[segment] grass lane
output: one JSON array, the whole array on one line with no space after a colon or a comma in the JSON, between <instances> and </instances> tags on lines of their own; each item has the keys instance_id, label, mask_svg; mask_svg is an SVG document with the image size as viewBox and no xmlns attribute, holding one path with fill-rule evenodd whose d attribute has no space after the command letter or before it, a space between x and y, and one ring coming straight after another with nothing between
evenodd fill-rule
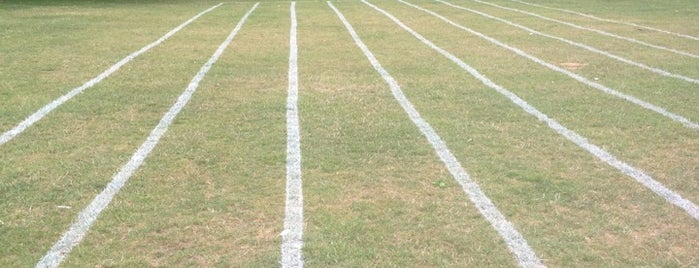
<instances>
[{"instance_id":1,"label":"grass lane","mask_svg":"<svg viewBox=\"0 0 699 268\"><path fill-rule=\"evenodd\" d=\"M495 232L480 215L439 160L433 150L392 97L388 87L356 46L340 21L326 4L297 3L299 26L300 105L304 162L304 195L306 223L305 250L306 263L309 267L344 266L515 266L515 260Z\"/></svg>"},{"instance_id":2,"label":"grass lane","mask_svg":"<svg viewBox=\"0 0 699 268\"><path fill-rule=\"evenodd\" d=\"M699 202L699 184L693 178L699 176L698 161L696 130L686 129L681 125L632 104L610 96L533 63L506 50L470 35L435 18L421 17L415 19L414 28L436 41L445 40L437 44L469 62L477 63L476 68L480 69L495 81L512 90L530 103L568 127L588 138L593 143L601 146L611 153L649 173L662 183L696 203ZM614 66L613 75L606 76L598 81L634 95L670 107L691 118L699 118L694 107L699 91L690 87L673 89L672 84L689 84L680 82L654 78L636 72L636 68L628 66ZM417 17L420 12L407 6L396 4L397 15ZM570 56L557 53L553 52L542 58L550 62L566 62ZM485 33L489 29L460 16L446 12L465 25L472 25ZM511 42L526 51L535 50L536 40ZM584 69L590 69L604 65L605 59L586 57L592 64ZM501 54L497 60L492 57L481 57L473 54L474 47L486 55ZM443 34L431 33L431 27L446 27ZM648 87L668 93L662 94L647 94ZM499 41L507 39L494 34ZM633 76L632 82L623 78ZM450 9L446 9L434 8L441 11ZM669 87L673 90L662 90Z\"/></svg>"},{"instance_id":3,"label":"grass lane","mask_svg":"<svg viewBox=\"0 0 699 268\"><path fill-rule=\"evenodd\" d=\"M628 68L633 65L575 46L566 44L562 41L529 33L529 31L506 24L508 20L502 17L498 20L486 18L487 12L483 16L450 6L435 4L428 5L424 4L439 13L451 18L458 23L471 27L490 36L519 48L537 57L570 70L597 82L601 83L624 92L653 102L691 118L697 117L695 106L699 104L692 102L693 98L686 99L687 94L697 94L697 85L678 79L659 76L649 71L639 67ZM680 75L693 72L694 68L680 64L665 70ZM642 64L633 58L623 58L627 60ZM658 66L645 65L649 67L658 69ZM613 53L609 56L621 57ZM576 42L570 39L562 39L571 42ZM519 23L519 27L527 28ZM556 37L555 32L553 36L560 39L563 37ZM582 46L586 45L578 42Z\"/></svg>"},{"instance_id":4,"label":"grass lane","mask_svg":"<svg viewBox=\"0 0 699 268\"><path fill-rule=\"evenodd\" d=\"M284 202L285 117L286 75L288 52L288 5L280 8L273 4L262 3L250 17L224 54L213 67L188 105L182 112L140 172L138 172L95 226L84 242L67 261L66 266L176 266L267 267L278 264ZM229 31L240 17L240 12L249 9L253 3L241 3L228 6L213 28Z\"/></svg>"},{"instance_id":5,"label":"grass lane","mask_svg":"<svg viewBox=\"0 0 699 268\"><path fill-rule=\"evenodd\" d=\"M96 76L127 55L154 41L173 28L208 7L205 3L172 5L154 4L137 5L120 3L62 4L35 5L31 3L3 3L0 9L0 35L4 43L0 49L0 89L0 131L5 132L46 104Z\"/></svg>"},{"instance_id":6,"label":"grass lane","mask_svg":"<svg viewBox=\"0 0 699 268\"><path fill-rule=\"evenodd\" d=\"M677 28L676 26L667 24L672 20L679 24L681 19L686 19L688 14L679 14L679 10L672 9L671 4L667 5L662 9L655 10L654 20L635 24L639 26L627 25L636 19L621 21L617 19L611 19L620 22L606 21L609 17L602 18L598 16L601 20L576 14L569 13L561 10L555 10L539 7L535 7L524 4L518 4L510 2L503 2L497 4L535 13L548 17L576 24L585 27L604 31L624 36L630 37L647 42L675 48L687 51L696 51L696 42L699 41L695 36L694 38L682 32L692 32L691 26L687 25L683 29L679 29L675 32L641 23L659 24L670 29ZM683 11L687 11L696 13L699 10L692 10L692 3L686 2L687 6L682 7ZM662 20L658 20L658 14L664 17ZM613 15L613 17L618 17L618 15ZM675 18L677 15L680 19Z\"/></svg>"},{"instance_id":7,"label":"grass lane","mask_svg":"<svg viewBox=\"0 0 699 268\"><path fill-rule=\"evenodd\" d=\"M7 246L2 248L2 266L27 266L34 263L56 241L82 208L101 191L120 166L124 164L185 87L193 75L227 34L226 30L214 27L229 15L215 11L186 28L172 39L139 58L109 79L86 92L66 106L60 108L12 142L0 148L0 173L3 179L0 188L3 198L0 210L3 216L2 241ZM192 75L174 77L173 74L187 73ZM66 209L58 206L71 207Z\"/></svg>"},{"instance_id":8,"label":"grass lane","mask_svg":"<svg viewBox=\"0 0 699 268\"><path fill-rule=\"evenodd\" d=\"M697 40L693 40L669 35L662 34L655 32L645 31L639 28L628 26L618 27L621 25L607 22L602 22L587 18L575 16L569 14L562 16L560 11L555 11L527 8L512 2L508 1L503 3L487 2L510 10L510 12L515 12L526 16L537 17L537 19L566 27L587 28L583 31L600 35L605 35L612 39L625 38L629 38L655 45L662 46L670 49L674 49L696 55L697 50L696 45ZM699 10L693 2L684 0L686 1L676 1L676 4L685 5L681 8L688 10L696 15ZM664 13L678 13L671 9L672 3L661 10L655 10L656 14ZM634 41L626 40L633 42L634 46L646 46ZM641 3L637 3L636 11L640 9ZM687 25L686 21L684 22L676 21L678 23ZM619 37L613 37L608 34L616 35ZM688 16L684 18L689 18L692 16ZM605 7L601 3L600 6ZM674 14L671 17L677 16ZM698 58L694 57L695 61Z\"/></svg>"},{"instance_id":9,"label":"grass lane","mask_svg":"<svg viewBox=\"0 0 699 268\"><path fill-rule=\"evenodd\" d=\"M153 152L68 258L64 266L187 266L259 267L278 266L284 215L285 121L289 43L289 2L265 2L254 12ZM358 48L331 9L323 2L297 2L300 91L299 99L305 207L304 258L307 266L516 266L513 256L466 196ZM548 266L697 266L699 225L684 212L568 141L370 8L358 2L336 3L372 52L397 81L421 115L432 125L467 171ZM252 3L228 3L205 16L56 111L0 150L0 260L0 267L32 266L127 160ZM699 143L696 131L581 84L451 26L420 11L393 1L374 1L408 25L563 124L627 162L642 169L693 202L699 203ZM10 127L47 102L103 71L106 67L214 3L176 3L63 4L51 7L0 3L0 37L9 45L0 47L0 74L0 126ZM694 85L665 78L462 11L430 1L410 1L553 63L582 63L575 72L697 120L699 93ZM697 27L672 28L693 21L696 8L683 8L689 1L675 0L662 7L649 3L559 1L554 5L609 17L619 16L641 23L697 35ZM628 52L628 45L593 36L468 1L451 1L549 32L698 78L696 62L647 51ZM676 37L638 32L634 37L673 43ZM575 21L625 34L633 31L586 20ZM520 4L497 0L498 4L522 8ZM37 70L44 65L54 68L46 73ZM559 12L545 10L544 15L560 16Z\"/></svg>"},{"instance_id":10,"label":"grass lane","mask_svg":"<svg viewBox=\"0 0 699 268\"><path fill-rule=\"evenodd\" d=\"M588 14L602 18L639 24L687 35L699 36L699 28L696 24L688 23L688 18L693 18L697 16L699 9L693 1L679 0L660 2L650 0L638 1L627 0L610 2L593 0L584 2L572 1L539 1L533 0L523 2L536 3L541 5L565 9ZM533 7L508 1L492 1L499 4L543 14L560 19L574 21L581 23L587 23L604 29L617 30L621 33L633 34L639 37L655 36L658 32L642 29L637 29L631 26L622 26L618 24L606 22L602 23L596 20L574 15L564 12ZM677 40L685 39L681 37Z\"/></svg>"},{"instance_id":11,"label":"grass lane","mask_svg":"<svg viewBox=\"0 0 699 268\"><path fill-rule=\"evenodd\" d=\"M353 19L347 14L349 20L375 26L370 28L355 26L362 36L376 36L374 41L365 40L396 79L404 85L404 90L423 114L443 136L445 140L493 200L517 226L547 265L593 265L603 263L621 265L637 265L651 263L659 265L675 265L692 263L697 252L695 246L675 246L679 244L696 245L696 222L682 211L667 203L617 171L601 163L529 116L498 94L476 83L474 87L469 87L472 78L454 79L451 75L463 71L437 54L416 46L417 41L406 33L386 27L388 19L371 15L373 11L367 7L358 7ZM530 91L528 96L541 95L541 101L531 101L536 106L556 105L555 94L545 93L546 87L537 84L535 77L542 79L541 84L549 85L547 80L555 77L528 64L479 41L453 31L436 20L422 19L416 11L399 4L376 2L401 18L411 18L406 23L447 49L455 53L499 82L521 94ZM581 112L570 114L578 120L591 116L581 107ZM525 74L525 69L530 79L514 79L517 73ZM605 101L604 96L595 96L595 101ZM690 156L680 161L694 161L695 157ZM440 71L441 66L447 66L448 71ZM561 97L572 93L561 92ZM658 253L657 248L668 249ZM649 146L641 142L634 142L643 146ZM691 170L684 175L691 176Z\"/></svg>"},{"instance_id":12,"label":"grass lane","mask_svg":"<svg viewBox=\"0 0 699 268\"><path fill-rule=\"evenodd\" d=\"M531 28L547 33L552 34L589 45L651 66L656 66L673 72L682 70L684 75L692 77L699 77L698 71L690 66L695 66L697 59L680 55L670 52L647 47L626 41L571 27L524 14L474 2L475 1L450 1L449 2L474 9L524 25ZM687 41L683 40L678 40L674 37L658 34L654 40L666 40L671 43L683 43ZM695 46L688 44L687 52L694 52Z\"/></svg>"}]
</instances>

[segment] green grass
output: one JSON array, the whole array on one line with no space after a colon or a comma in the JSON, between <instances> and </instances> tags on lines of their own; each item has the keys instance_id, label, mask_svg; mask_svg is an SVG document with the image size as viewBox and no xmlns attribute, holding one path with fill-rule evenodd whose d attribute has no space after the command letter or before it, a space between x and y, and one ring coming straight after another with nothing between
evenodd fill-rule
<instances>
[{"instance_id":1,"label":"green grass","mask_svg":"<svg viewBox=\"0 0 699 268\"><path fill-rule=\"evenodd\" d=\"M309 266L447 266L459 263L469 266L504 266L513 262L496 233L483 221L460 221L455 219L479 219L478 213L436 157L430 147L394 100L384 83L354 44L341 23L326 6L313 6L301 4L299 8L299 32L299 70L307 70L301 78L300 108L304 159L304 185L307 221L306 243L306 256ZM448 181L448 187L439 188L432 185L435 180ZM322 32L314 25L323 25Z\"/></svg>"},{"instance_id":2,"label":"green grass","mask_svg":"<svg viewBox=\"0 0 699 268\"><path fill-rule=\"evenodd\" d=\"M521 228L526 238L528 230L538 234L528 240L551 265L558 263L549 256L562 257L559 263L565 266L575 263L585 266L601 261L621 265L638 265L644 262L637 259L638 248L627 246L628 251L617 249L610 251L607 236L633 244L634 238L620 232L625 229L636 229L640 233L645 233L641 227L630 225L620 228L608 222L615 217L634 217L633 223L646 221L644 214L628 215L629 207L619 206L611 209L606 203L619 199L634 198L630 203L654 204L661 207L667 207L652 194L641 194L644 190L630 179L603 165L521 111L498 94L468 78L455 84L451 73L462 71L426 48L416 47L408 34L395 29L394 39L389 39L385 25L391 22L377 15L377 22L364 16L361 23L375 26L373 31L366 30L365 36L377 36L374 47L367 37L367 43L390 70L392 65L397 80L405 84L405 90L423 113L445 137L447 142L491 197L497 200L508 200L499 207L514 218L523 217L521 221L535 224ZM583 88L545 69L503 52L496 47L472 38L448 27L438 27L437 20L425 18L408 24L473 65L540 108L568 125L564 119L590 118L585 123L606 126L604 131L589 131L616 141L609 131L619 124L618 116L598 116L582 101L566 105L555 98L572 98L571 88ZM697 162L697 155L689 151L697 145L690 137L695 133L672 123L667 123L664 128L654 129L653 133L662 132L673 142L681 141L681 136L688 135L685 141L683 164ZM586 88L580 95L592 95L600 108L625 105L621 102ZM396 5L382 4L400 17L416 18L419 12ZM693 183L686 178L697 177L692 168L685 168L684 177L675 177L688 185ZM685 227L675 234L681 236L697 224L687 219ZM632 143L634 147L659 145L660 141L641 143ZM441 78L447 82L438 83L434 77L442 72L451 74ZM650 243L663 243L660 239L640 239ZM503 67L514 64L518 66L528 66L515 69ZM684 196L691 196L697 191L688 191ZM672 213L676 209L669 207L666 213ZM424 66L430 66L433 71L426 71ZM654 160L653 155L644 155L650 160ZM674 187L682 192L686 187ZM391 46L380 46L385 43L395 44ZM637 138L629 135L627 141ZM656 217L648 220L657 223ZM638 111L639 116L648 116ZM620 188L612 185L627 185ZM446 66L444 71L438 66ZM681 212L675 216L681 218Z\"/></svg>"},{"instance_id":3,"label":"green grass","mask_svg":"<svg viewBox=\"0 0 699 268\"><path fill-rule=\"evenodd\" d=\"M158 145L63 264L67 267L263 267L278 266L284 213L287 73L289 46L289 1L264 1L251 16ZM304 203L304 256L307 267L510 267L518 264L494 229L486 222L416 128L325 2L303 1L297 2L299 59L299 95ZM685 213L626 176L588 154L407 33L384 16L359 2L336 2L366 44L397 81L419 112L436 130L467 171L548 266L606 267L631 266L691 267L699 265L699 224ZM0 149L0 267L32 267L128 159L253 2L230 2L206 15L53 112ZM0 1L0 128L4 132L43 105L98 74L128 54L148 44L187 19L218 2L213 1L190 3L186 1L32 2ZM699 132L590 88L449 25L421 11L394 1L372 1L441 47L454 54L556 120L648 174L695 203L699 202ZM582 63L575 72L698 121L699 87L654 74L463 11L429 1L410 1L554 64ZM694 22L699 10L690 0L673 0L661 6L652 1L530 1L699 36L699 27ZM455 3L691 77L699 77L698 61L637 46L464 0ZM699 43L501 0L497 3L699 54Z\"/></svg>"}]
</instances>

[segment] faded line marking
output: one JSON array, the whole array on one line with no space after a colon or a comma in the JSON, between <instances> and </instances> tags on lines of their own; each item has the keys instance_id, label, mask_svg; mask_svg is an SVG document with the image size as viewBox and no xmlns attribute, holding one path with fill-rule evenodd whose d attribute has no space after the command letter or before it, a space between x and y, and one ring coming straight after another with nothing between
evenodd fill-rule
<instances>
[{"instance_id":1,"label":"faded line marking","mask_svg":"<svg viewBox=\"0 0 699 268\"><path fill-rule=\"evenodd\" d=\"M90 204L84 209L80 213L75 221L71 226L43 257L36 265L36 267L58 267L75 246L79 244L99 215L106 208L113 198L126 183L134 172L141 166L145 159L157 144L177 115L189 101L201 81L212 66L218 59L238 32L247 18L255 9L260 3L256 3L242 18L226 39L218 48L212 56L201 68L185 90L178 98L176 102L163 117L158 124L151 132L144 143L141 145L128 162L124 165L100 194L96 196Z\"/></svg>"},{"instance_id":2,"label":"faded line marking","mask_svg":"<svg viewBox=\"0 0 699 268\"><path fill-rule=\"evenodd\" d=\"M600 30L585 27L575 24L551 18L543 16L538 14L517 9L513 8L506 7L491 3L478 0L470 0L472 1L515 12L532 16L545 20L561 24L578 29L597 33L598 34L623 40L633 43L657 49L675 53L681 55L694 58L699 58L699 55L694 54L670 48L645 42L631 38L618 35Z\"/></svg>"},{"instance_id":3,"label":"faded line marking","mask_svg":"<svg viewBox=\"0 0 699 268\"><path fill-rule=\"evenodd\" d=\"M392 94L413 122L427 139L435 150L438 155L455 179L462 187L476 207L484 217L499 234L515 256L520 266L525 267L544 267L543 263L536 255L525 239L495 206L487 196L480 188L477 183L471 180L469 175L450 151L446 144L431 126L421 116L404 94L397 82L383 67L362 41L342 13L329 2L327 3L335 12L347 29L355 42L376 70L382 77L390 87ZM378 10L375 6L363 1L364 3L373 7Z\"/></svg>"},{"instance_id":4,"label":"faded line marking","mask_svg":"<svg viewBox=\"0 0 699 268\"><path fill-rule=\"evenodd\" d=\"M388 17L415 37L456 64L486 85L509 99L528 113L534 116L541 121L545 122L549 127L558 133L604 162L617 169L626 175L630 176L650 190L664 198L668 202L682 209L699 222L699 207L692 202L684 198L677 193L669 189L662 184L640 170L618 159L598 146L590 143L586 138L567 128L538 110L534 107L513 93L501 86L496 84L475 69L447 51L437 46L401 22L390 14L363 0L361 0Z\"/></svg>"},{"instance_id":5,"label":"faded line marking","mask_svg":"<svg viewBox=\"0 0 699 268\"><path fill-rule=\"evenodd\" d=\"M220 3L206 10L205 10L186 21L155 41L149 44L137 51L127 56L112 66L96 77L90 80L79 87L73 89L66 94L56 99L38 110L15 127L8 131L7 131L0 136L0 146L8 142L21 133L55 109L67 101L103 80L119 69L124 65L145 52L163 42L189 24L205 14L224 4Z\"/></svg>"},{"instance_id":6,"label":"faded line marking","mask_svg":"<svg viewBox=\"0 0 699 268\"><path fill-rule=\"evenodd\" d=\"M585 17L601 21L609 22L646 29L649 30L682 37L699 41L699 37L673 32L666 30L661 29L629 22L598 17L593 15L560 8L550 7L518 0L510 0L516 2L527 5L543 8L547 9L560 11Z\"/></svg>"},{"instance_id":7,"label":"faded line marking","mask_svg":"<svg viewBox=\"0 0 699 268\"><path fill-rule=\"evenodd\" d=\"M288 94L286 108L287 126L286 193L286 198L284 228L282 232L282 243L281 247L282 257L281 263L282 267L304 267L302 250L303 244L303 198L302 189L301 166L300 127L298 113L298 99L297 28L297 24L295 6L296 2L292 2L290 9L291 16L290 37L289 67L288 76Z\"/></svg>"},{"instance_id":8,"label":"faded line marking","mask_svg":"<svg viewBox=\"0 0 699 268\"><path fill-rule=\"evenodd\" d=\"M460 6L441 0L434 0L454 8L460 9L486 17L522 29L531 33L553 39L596 53L600 54L618 61L644 69L663 76L679 79L692 83L699 84L699 79L697 79L681 75L672 73L668 71L653 67L624 58L584 44L575 42L571 40L541 32L513 22L478 11L468 8Z\"/></svg>"},{"instance_id":9,"label":"faded line marking","mask_svg":"<svg viewBox=\"0 0 699 268\"><path fill-rule=\"evenodd\" d=\"M679 115L667 111L666 109L647 102L630 95L618 91L610 88L567 70L550 63L544 61L517 48L505 44L493 38L471 29L456 23L434 12L413 4L401 0L397 0L402 3L432 15L453 26L468 32L515 53L541 65L550 69L566 75L586 85L599 90L603 92L625 100L652 111L680 123L689 128L699 129L699 124Z\"/></svg>"}]
</instances>

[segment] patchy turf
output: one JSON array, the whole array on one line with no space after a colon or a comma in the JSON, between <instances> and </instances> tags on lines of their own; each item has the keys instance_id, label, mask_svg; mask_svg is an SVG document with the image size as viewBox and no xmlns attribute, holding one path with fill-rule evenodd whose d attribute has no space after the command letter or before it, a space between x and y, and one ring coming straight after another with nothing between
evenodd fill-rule
<instances>
[{"instance_id":1,"label":"patchy turf","mask_svg":"<svg viewBox=\"0 0 699 268\"><path fill-rule=\"evenodd\" d=\"M65 267L162 266L268 267L279 265L285 198L286 110L290 1L261 2L150 156L65 261ZM305 222L303 255L308 267L347 266L517 266L517 262L497 232L484 219L391 94L389 88L355 44L342 23L325 2L299 1L296 5L298 22L299 106ZM334 2L387 71L395 78L417 110L430 123L469 174L520 233L547 266L654 266L689 267L699 265L699 222L632 179L589 154L407 33L385 16L360 2ZM135 151L200 68L254 2L228 2L204 16L56 110L0 148L0 245L0 267L33 266ZM153 41L187 19L219 2L34 2L0 1L0 130L4 132L47 103L97 75L128 54ZM692 202L699 203L699 132L587 86L450 25L426 13L396 1L370 1L576 133L644 172ZM699 122L699 86L659 75L468 12L433 1L408 1L590 79ZM680 74L698 79L699 60L651 49L471 1L448 1ZM528 1L699 36L699 8L691 0L674 0L658 6L654 1ZM699 42L505 0L492 2L692 53L699 53Z\"/></svg>"}]
</instances>

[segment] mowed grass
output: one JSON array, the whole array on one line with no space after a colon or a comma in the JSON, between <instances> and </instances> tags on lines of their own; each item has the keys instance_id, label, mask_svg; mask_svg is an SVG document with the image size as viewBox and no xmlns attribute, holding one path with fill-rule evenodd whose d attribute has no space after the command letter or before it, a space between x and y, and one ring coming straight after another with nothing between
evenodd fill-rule
<instances>
[{"instance_id":1,"label":"mowed grass","mask_svg":"<svg viewBox=\"0 0 699 268\"><path fill-rule=\"evenodd\" d=\"M270 267L277 263L284 207L285 145L286 60L288 56L288 17L288 10L274 5L261 5L249 19L202 84L195 96L137 176L94 228L90 236L74 253L66 266L166 266ZM243 12L252 7L252 3L223 5L218 23L209 27L228 33L239 20ZM226 36L211 42L218 45Z\"/></svg>"},{"instance_id":2,"label":"mowed grass","mask_svg":"<svg viewBox=\"0 0 699 268\"><path fill-rule=\"evenodd\" d=\"M572 0L558 1L527 0L526 2L557 8L561 8L588 14L607 19L617 20L652 27L696 37L699 36L699 29L694 25L686 24L684 19L695 16L697 9L696 3L689 1L665 1L661 2L624 0L616 1L591 1L581 2ZM510 7L537 13L549 17L567 21L581 25L624 35L632 35L642 40L669 46L681 46L691 52L697 53L699 49L692 40L680 38L671 40L660 38L657 32L649 30L626 25L599 21L558 11L539 8L504 0L491 2Z\"/></svg>"},{"instance_id":3,"label":"mowed grass","mask_svg":"<svg viewBox=\"0 0 699 268\"><path fill-rule=\"evenodd\" d=\"M607 166L558 135L492 90L469 78L456 82L453 74L463 71L426 47L417 47L411 42L413 38L400 29L384 27L391 21L377 14L377 26L365 36L378 36L374 46L377 54L384 47L383 61L395 61L394 65L384 62L415 102L446 140L484 189L515 222L533 224L520 229L547 262L565 266L576 263L587 266L599 261L620 265L639 265L655 261L669 265L673 262L674 254L687 255L680 263L693 263L696 252L695 246L670 249L680 240L696 245L696 222L617 171ZM657 120L651 135L665 135L663 139L653 140L647 135L632 135L627 129L648 133L648 123L654 116L640 109L580 85L576 82L451 27L434 18L421 16L419 11L401 4L378 3L402 19L409 25L439 45L459 56L487 75L570 127L591 138L595 135L605 135L604 139L590 140L611 150L626 143L630 151L640 147L664 152L672 158L644 155L647 162L658 161L678 163L682 175L677 176L677 169L671 165L640 165L654 175L667 172L683 184L674 188L696 201L697 190L686 191L696 177L697 145L695 140L696 132L664 119ZM666 152L663 143L679 143L674 149L682 153ZM639 255L648 246L669 249L661 252L651 250ZM370 9L359 5L357 13L371 15ZM667 216L649 218L647 213L653 211ZM631 120L633 116L648 118L644 120ZM449 70L440 70L438 66L448 66ZM616 142L624 132L626 139ZM371 21L364 15L361 22ZM684 221L678 229L678 218ZM609 109L622 106L622 116L619 109ZM527 232L536 233L530 239ZM674 238L664 242L665 236ZM437 77L447 82L438 83ZM619 204L616 200L629 200ZM429 58L439 58L435 63Z\"/></svg>"},{"instance_id":4,"label":"mowed grass","mask_svg":"<svg viewBox=\"0 0 699 268\"><path fill-rule=\"evenodd\" d=\"M27 266L37 261L60 236L73 220L79 211L102 190L116 172L129 158L188 84L190 80L231 30L217 26L232 16L243 14L243 8L231 10L234 5L228 5L228 12L216 10L186 28L166 42L131 62L111 77L72 100L69 105L63 106L12 141L0 148L2 175L2 236L2 266ZM158 38L171 29L215 3L176 6L183 11L173 14L163 14L162 17L176 16L169 25L134 47L126 37L121 40L135 50ZM118 5L124 14L139 7L131 5ZM133 29L150 23L134 21ZM16 76L15 80L32 80L34 77ZM120 55L108 61L109 65L126 55ZM22 88L10 88L17 94L21 95ZM152 24L161 25L155 15ZM64 50L75 50L79 48L66 46ZM89 74L94 76L103 70L99 70ZM77 86L84 81L72 81ZM117 49L121 42L112 45ZM168 12L169 8L163 8L163 12ZM58 207L67 205L70 209ZM24 53L19 49L15 53Z\"/></svg>"},{"instance_id":5,"label":"mowed grass","mask_svg":"<svg viewBox=\"0 0 699 268\"><path fill-rule=\"evenodd\" d=\"M448 50L457 53L460 49L465 52L458 55L474 64L484 57L472 56L473 48L463 49L469 37L476 42L474 46L486 47L502 55L502 61L496 61L491 57L483 60L491 64L476 67L497 82L514 92L560 122L587 137L593 142L657 177L664 183L696 202L699 190L698 181L685 178L699 178L699 158L696 132L640 107L603 93L513 54L480 39L474 39L470 35L450 26L448 35L460 40L441 43ZM561 65L567 62L578 62L586 65L575 72L597 82L655 104L682 115L696 122L699 115L697 108L699 104L699 86L674 79L659 77L634 67L624 65L601 56L577 49L540 37L532 37L520 30L510 32L511 28L506 25L481 20L473 21L482 17L468 13L466 17L459 13L446 13L453 8L435 4L433 9L450 15L452 19L524 50L551 63ZM699 77L692 74L696 69L697 60L688 60L677 56L667 63L676 63L676 67L667 69L680 73L687 73L692 77ZM516 71L503 67L518 61ZM624 46L615 48L614 52L624 50ZM661 34L658 38L675 39ZM516 35L528 37L516 40ZM435 17L428 20L440 23ZM410 14L416 15L421 13L416 10ZM610 38L599 38L601 42ZM432 39L439 40L436 34ZM469 2L465 2L464 6L469 6ZM430 25L426 22L419 25ZM402 10L412 9L407 7Z\"/></svg>"},{"instance_id":6,"label":"mowed grass","mask_svg":"<svg viewBox=\"0 0 699 268\"><path fill-rule=\"evenodd\" d=\"M3 41L0 51L0 85L3 89L0 96L0 127L3 131L10 128L44 105L94 77L127 55L154 41L181 23L214 4L203 3L170 5L145 3L138 5L121 4L117 2L97 3L90 3L82 1L72 2L60 2L2 1L0 5L0 37Z\"/></svg>"},{"instance_id":7,"label":"mowed grass","mask_svg":"<svg viewBox=\"0 0 699 268\"><path fill-rule=\"evenodd\" d=\"M163 139L63 264L67 267L155 266L262 267L278 266L284 213L287 73L289 48L289 2L262 2L204 80ZM405 266L490 267L517 266L517 262L494 229L486 222L390 93L388 87L354 43L344 26L325 2L297 2L299 59L299 96L305 224L303 256L308 267L366 267ZM548 266L645 266L690 267L699 265L699 223L684 212L569 141L425 45L378 12L359 2L335 2L385 68L393 75L416 108L435 129L467 171ZM136 150L201 67L254 2L230 2L200 18L167 41L144 54L101 83L76 97L0 149L0 245L0 267L33 266ZM564 125L632 165L638 167L694 203L699 203L699 133L657 114L591 88L451 26L426 13L395 1L372 1L441 47L446 49ZM118 1L107 4L74 3L27 5L0 2L0 58L0 127L6 131L35 110L217 2L131 3ZM575 72L699 122L699 86L660 76L473 14L431 1L409 1L557 65L573 62L583 64ZM691 77L698 77L698 60L636 46L469 1L452 2ZM699 12L689 1L671 1L666 8L644 0L635 4L626 1L609 4L561 0L547 4L696 35L699 30L693 22ZM697 53L699 43L663 34L645 32L505 1L496 3L522 9Z\"/></svg>"},{"instance_id":8,"label":"mowed grass","mask_svg":"<svg viewBox=\"0 0 699 268\"><path fill-rule=\"evenodd\" d=\"M306 236L306 257L308 265L316 267L339 266L398 266L507 266L515 264L498 236L479 215L457 184L436 157L432 149L393 98L385 83L356 46L340 21L327 6L301 3L299 9L299 36L300 104L304 166L304 185L307 221Z\"/></svg>"}]
</instances>

